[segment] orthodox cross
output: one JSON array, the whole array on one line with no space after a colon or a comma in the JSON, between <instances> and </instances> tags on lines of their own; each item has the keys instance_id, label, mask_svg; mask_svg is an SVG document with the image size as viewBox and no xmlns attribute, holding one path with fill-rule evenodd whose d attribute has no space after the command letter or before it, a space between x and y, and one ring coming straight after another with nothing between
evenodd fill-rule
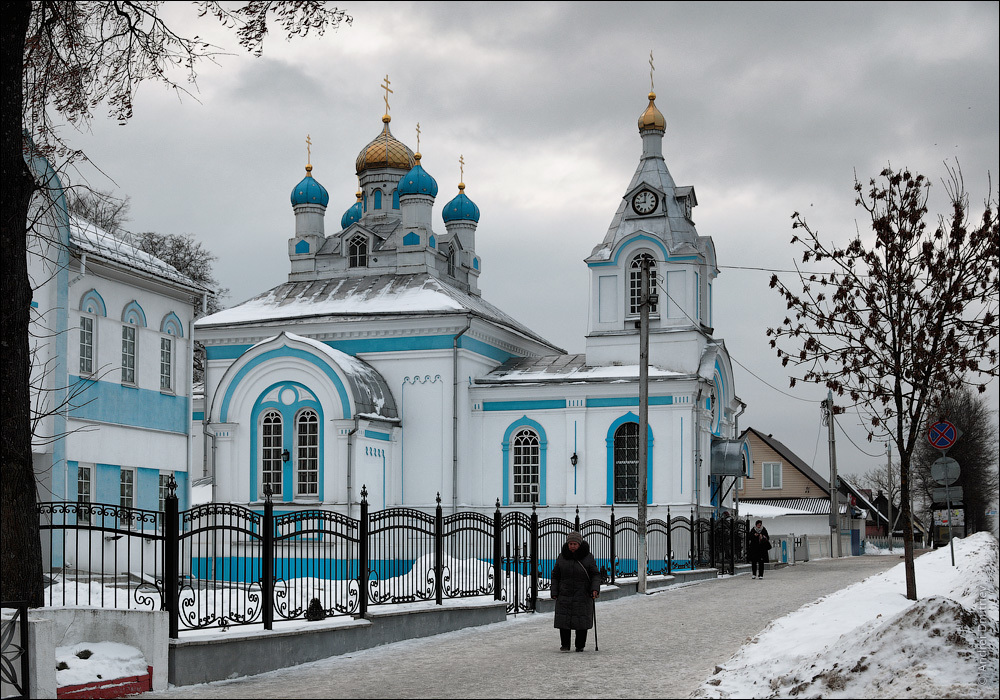
<instances>
[{"instance_id":1,"label":"orthodox cross","mask_svg":"<svg viewBox=\"0 0 1000 700\"><path fill-rule=\"evenodd\" d=\"M307 134L306 142L307 144L307 163L311 163L311 139L309 134Z\"/></svg>"},{"instance_id":2,"label":"orthodox cross","mask_svg":"<svg viewBox=\"0 0 1000 700\"><path fill-rule=\"evenodd\" d=\"M653 53L651 49L650 53L650 57L649 61L650 67L650 74L651 86L650 91L653 92L653 72L655 69L654 64Z\"/></svg>"},{"instance_id":3,"label":"orthodox cross","mask_svg":"<svg viewBox=\"0 0 1000 700\"><path fill-rule=\"evenodd\" d=\"M417 144L417 152L421 151L420 150L420 146L419 144L420 138L420 127L419 123L416 124Z\"/></svg>"},{"instance_id":4,"label":"orthodox cross","mask_svg":"<svg viewBox=\"0 0 1000 700\"><path fill-rule=\"evenodd\" d=\"M459 159L460 165L460 182L464 182L464 158L461 154Z\"/></svg>"},{"instance_id":5,"label":"orthodox cross","mask_svg":"<svg viewBox=\"0 0 1000 700\"><path fill-rule=\"evenodd\" d=\"M389 86L391 84L388 75L386 74L382 87L386 93L384 98L385 102L385 112L388 116L389 110L389 106L388 95L393 92Z\"/></svg>"}]
</instances>

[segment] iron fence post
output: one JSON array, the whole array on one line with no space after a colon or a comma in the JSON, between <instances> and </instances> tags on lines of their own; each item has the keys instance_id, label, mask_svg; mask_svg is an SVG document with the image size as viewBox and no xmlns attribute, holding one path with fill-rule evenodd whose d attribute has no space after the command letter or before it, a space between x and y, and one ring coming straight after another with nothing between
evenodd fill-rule
<instances>
[{"instance_id":1,"label":"iron fence post","mask_svg":"<svg viewBox=\"0 0 1000 700\"><path fill-rule=\"evenodd\" d=\"M614 510L614 505L612 502L610 521L610 557L611 579L611 583L614 584L616 579L617 566L616 529L616 520Z\"/></svg>"},{"instance_id":2,"label":"iron fence post","mask_svg":"<svg viewBox=\"0 0 1000 700\"><path fill-rule=\"evenodd\" d=\"M671 575L672 571L672 529L670 508L668 505L667 510L667 529L667 575Z\"/></svg>"},{"instance_id":3,"label":"iron fence post","mask_svg":"<svg viewBox=\"0 0 1000 700\"><path fill-rule=\"evenodd\" d=\"M274 601L273 597L274 583L274 533L275 529L274 514L271 488L269 484L265 484L264 490L265 496L262 538L261 575L261 580L263 623L265 630L271 630L273 626Z\"/></svg>"},{"instance_id":4,"label":"iron fence post","mask_svg":"<svg viewBox=\"0 0 1000 700\"><path fill-rule=\"evenodd\" d=\"M501 547L502 525L502 519L499 498L496 501L496 509L494 515L493 563L494 577L494 600L502 600L502 588L500 584L501 578L501 560L502 552Z\"/></svg>"},{"instance_id":5,"label":"iron fence post","mask_svg":"<svg viewBox=\"0 0 1000 700\"><path fill-rule=\"evenodd\" d=\"M364 484L361 491L362 498L360 508L359 534L358 539L359 545L358 568L359 604L359 617L365 618L368 605L368 591L367 584L369 572L368 567L368 559L369 517L366 486Z\"/></svg>"},{"instance_id":6,"label":"iron fence post","mask_svg":"<svg viewBox=\"0 0 1000 700\"><path fill-rule=\"evenodd\" d=\"M737 550L736 549L736 542L737 520L734 518L730 518L730 574L735 576L735 567Z\"/></svg>"},{"instance_id":7,"label":"iron fence post","mask_svg":"<svg viewBox=\"0 0 1000 700\"><path fill-rule=\"evenodd\" d=\"M163 566L163 594L164 598L161 603L169 615L169 637L176 639L179 635L179 507L176 492L177 484L172 474L168 482L168 493L165 500Z\"/></svg>"},{"instance_id":8,"label":"iron fence post","mask_svg":"<svg viewBox=\"0 0 1000 700\"><path fill-rule=\"evenodd\" d=\"M580 519L579 508L577 505L575 513L574 531L580 532L581 528Z\"/></svg>"},{"instance_id":9,"label":"iron fence post","mask_svg":"<svg viewBox=\"0 0 1000 700\"><path fill-rule=\"evenodd\" d=\"M709 542L709 556L711 567L716 569L717 563L717 551L716 534L715 530L717 523L714 512L710 517Z\"/></svg>"},{"instance_id":10,"label":"iron fence post","mask_svg":"<svg viewBox=\"0 0 1000 700\"><path fill-rule=\"evenodd\" d=\"M438 493L436 498L435 527L435 589L436 605L443 605L443 584L442 580L443 570L443 516L440 493Z\"/></svg>"},{"instance_id":11,"label":"iron fence post","mask_svg":"<svg viewBox=\"0 0 1000 700\"><path fill-rule=\"evenodd\" d=\"M690 535L689 564L692 571L696 569L695 560L696 549L695 536L695 525L694 511L693 507L690 511L689 529Z\"/></svg>"},{"instance_id":12,"label":"iron fence post","mask_svg":"<svg viewBox=\"0 0 1000 700\"><path fill-rule=\"evenodd\" d=\"M533 504L530 525L530 552L529 552L531 572L531 611L533 612L537 609L538 585L538 568L539 564L538 553L538 518L535 504Z\"/></svg>"}]
</instances>

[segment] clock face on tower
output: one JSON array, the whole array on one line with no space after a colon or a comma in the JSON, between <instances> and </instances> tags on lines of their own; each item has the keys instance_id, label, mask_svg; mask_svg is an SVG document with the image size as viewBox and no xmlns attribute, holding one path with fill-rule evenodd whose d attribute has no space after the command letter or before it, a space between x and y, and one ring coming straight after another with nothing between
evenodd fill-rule
<instances>
[{"instance_id":1,"label":"clock face on tower","mask_svg":"<svg viewBox=\"0 0 1000 700\"><path fill-rule=\"evenodd\" d=\"M642 190L635 195L632 200L632 208L637 214L644 215L650 214L656 209L658 202L658 198L656 194L648 190Z\"/></svg>"}]
</instances>

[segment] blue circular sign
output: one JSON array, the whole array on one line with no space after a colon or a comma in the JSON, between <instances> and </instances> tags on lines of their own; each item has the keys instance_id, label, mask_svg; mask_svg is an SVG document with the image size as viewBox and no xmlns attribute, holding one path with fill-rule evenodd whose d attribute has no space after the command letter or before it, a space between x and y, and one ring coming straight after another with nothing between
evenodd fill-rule
<instances>
[{"instance_id":1,"label":"blue circular sign","mask_svg":"<svg viewBox=\"0 0 1000 700\"><path fill-rule=\"evenodd\" d=\"M955 425L947 421L937 421L930 425L928 429L928 439L931 445L937 449L942 450L946 450L952 447L958 439L959 434Z\"/></svg>"}]
</instances>

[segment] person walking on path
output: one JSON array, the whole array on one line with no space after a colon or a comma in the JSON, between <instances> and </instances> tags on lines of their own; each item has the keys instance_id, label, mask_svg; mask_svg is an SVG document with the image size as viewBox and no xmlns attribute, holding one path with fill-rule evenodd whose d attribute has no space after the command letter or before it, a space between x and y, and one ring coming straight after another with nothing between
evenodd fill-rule
<instances>
[{"instance_id":1,"label":"person walking on path","mask_svg":"<svg viewBox=\"0 0 1000 700\"><path fill-rule=\"evenodd\" d=\"M753 579L763 578L765 565L768 561L768 551L771 547L768 532L762 525L762 521L758 518L754 527L750 529L748 535L747 552L751 563Z\"/></svg>"},{"instance_id":2,"label":"person walking on path","mask_svg":"<svg viewBox=\"0 0 1000 700\"><path fill-rule=\"evenodd\" d=\"M589 629L594 626L594 605L599 594L603 578L587 543L579 532L570 532L551 573L551 598L556 601L554 621L554 627L560 629L561 651L569 652L572 631L576 630L575 650L582 653L586 644Z\"/></svg>"}]
</instances>

